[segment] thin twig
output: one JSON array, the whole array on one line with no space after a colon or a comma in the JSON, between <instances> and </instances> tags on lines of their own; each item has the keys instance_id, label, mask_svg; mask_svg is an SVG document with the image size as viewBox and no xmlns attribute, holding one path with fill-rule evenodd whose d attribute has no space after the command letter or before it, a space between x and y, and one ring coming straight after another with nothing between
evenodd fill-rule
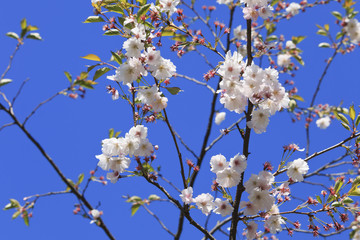
<instances>
[{"instance_id":1,"label":"thin twig","mask_svg":"<svg viewBox=\"0 0 360 240\"><path fill-rule=\"evenodd\" d=\"M20 42L19 40L18 42L15 49L13 53L10 57L8 65L3 74L1 75L0 80L3 79L11 68L12 62L16 53L19 49L22 44L21 40Z\"/></svg>"},{"instance_id":2,"label":"thin twig","mask_svg":"<svg viewBox=\"0 0 360 240\"><path fill-rule=\"evenodd\" d=\"M223 136L225 136L225 133L222 132L217 138L212 141L210 145L206 147L205 151L207 152L208 151L212 148L214 144L218 142L218 141L222 139ZM225 129L231 129L236 125L240 123L241 121L245 119L245 117L244 116L240 118L235 122Z\"/></svg>"},{"instance_id":3,"label":"thin twig","mask_svg":"<svg viewBox=\"0 0 360 240\"><path fill-rule=\"evenodd\" d=\"M26 78L22 83L19 88L17 92L12 101L12 106L13 106L16 100L20 94L23 88L26 83L26 82L30 80L30 78Z\"/></svg>"},{"instance_id":4,"label":"thin twig","mask_svg":"<svg viewBox=\"0 0 360 240\"><path fill-rule=\"evenodd\" d=\"M14 122L10 122L12 123L4 124L4 125L0 127L0 131L7 127L8 127L16 124Z\"/></svg>"},{"instance_id":5,"label":"thin twig","mask_svg":"<svg viewBox=\"0 0 360 240\"><path fill-rule=\"evenodd\" d=\"M183 140L178 133L174 130L174 133L176 136L180 141L185 148L198 160L199 158L193 150L189 147L188 146Z\"/></svg>"},{"instance_id":6,"label":"thin twig","mask_svg":"<svg viewBox=\"0 0 360 240\"><path fill-rule=\"evenodd\" d=\"M42 102L35 107L31 113L27 116L22 124L23 125L25 125L27 122L36 112L41 106L47 103L59 95L62 94L67 91L71 89L69 88L67 88L65 89L54 94L54 95L47 99Z\"/></svg>"},{"instance_id":7,"label":"thin twig","mask_svg":"<svg viewBox=\"0 0 360 240\"><path fill-rule=\"evenodd\" d=\"M62 190L64 191L50 192L42 194L37 194L26 197L24 197L24 201L26 201L32 198L34 198L38 199L38 198L50 196L63 194L72 193L68 190Z\"/></svg>"},{"instance_id":8,"label":"thin twig","mask_svg":"<svg viewBox=\"0 0 360 240\"><path fill-rule=\"evenodd\" d=\"M162 174L158 174L159 177L166 182L171 186L178 192L181 193L181 190L175 186L172 182L165 178Z\"/></svg>"},{"instance_id":9,"label":"thin twig","mask_svg":"<svg viewBox=\"0 0 360 240\"><path fill-rule=\"evenodd\" d=\"M38 141L36 141L34 137L29 133L23 124L21 124L14 114L8 109L6 109L0 102L0 108L1 108L12 118L15 123L23 132L28 138L36 147L53 168L64 183L69 187L71 192L78 198L80 202L84 203L84 204L89 210L93 210L94 209L84 196L82 196L78 190L70 183L53 160L47 153L45 150ZM115 239L101 218L98 218L99 224L100 222L99 227L101 227L105 233L111 240L115 240Z\"/></svg>"},{"instance_id":10,"label":"thin twig","mask_svg":"<svg viewBox=\"0 0 360 240\"><path fill-rule=\"evenodd\" d=\"M203 82L199 81L194 78L192 78L188 76L182 74L178 74L177 72L176 76L179 77L189 80L195 83L200 85L205 86L214 94L215 94L215 90L209 85Z\"/></svg>"},{"instance_id":11,"label":"thin twig","mask_svg":"<svg viewBox=\"0 0 360 240\"><path fill-rule=\"evenodd\" d=\"M329 165L333 164L340 161L346 157L347 155L348 157L348 153L344 154L345 155L338 157L340 158L335 159L321 167L311 173L304 175L304 178L307 178L317 174L322 171L327 169Z\"/></svg>"},{"instance_id":12,"label":"thin twig","mask_svg":"<svg viewBox=\"0 0 360 240\"><path fill-rule=\"evenodd\" d=\"M145 205L144 203L142 206L143 208L144 206L144 208L149 214L155 218L164 230L174 237L175 237L175 234L171 232L159 218L158 216L148 209Z\"/></svg>"}]
</instances>

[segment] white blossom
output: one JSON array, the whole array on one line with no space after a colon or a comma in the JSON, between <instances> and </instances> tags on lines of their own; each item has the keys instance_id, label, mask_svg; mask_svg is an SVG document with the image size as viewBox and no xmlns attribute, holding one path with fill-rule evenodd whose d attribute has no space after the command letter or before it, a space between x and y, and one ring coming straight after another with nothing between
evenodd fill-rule
<instances>
[{"instance_id":1,"label":"white blossom","mask_svg":"<svg viewBox=\"0 0 360 240\"><path fill-rule=\"evenodd\" d=\"M216 113L215 122L218 126L219 125L225 120L226 113L224 112L218 112Z\"/></svg>"},{"instance_id":2,"label":"white blossom","mask_svg":"<svg viewBox=\"0 0 360 240\"><path fill-rule=\"evenodd\" d=\"M225 200L221 200L220 198L216 198L214 202L216 207L218 207L213 211L217 214L221 214L223 217L231 214L233 210L233 208L227 199Z\"/></svg>"},{"instance_id":3,"label":"white blossom","mask_svg":"<svg viewBox=\"0 0 360 240\"><path fill-rule=\"evenodd\" d=\"M252 119L247 124L248 127L253 129L256 132L254 133L258 133L258 134L266 131L266 128L269 123L269 118L270 114L269 111L260 109L256 109L252 114Z\"/></svg>"},{"instance_id":4,"label":"white blossom","mask_svg":"<svg viewBox=\"0 0 360 240\"><path fill-rule=\"evenodd\" d=\"M180 3L180 0L161 0L159 1L160 7L160 11L163 12L167 12L170 16L177 10L176 6Z\"/></svg>"},{"instance_id":5,"label":"white blossom","mask_svg":"<svg viewBox=\"0 0 360 240\"><path fill-rule=\"evenodd\" d=\"M256 234L258 226L254 221L251 221L251 222L247 224L247 229L246 227L247 231L246 236L247 240L251 240L255 238L256 236Z\"/></svg>"},{"instance_id":6,"label":"white blossom","mask_svg":"<svg viewBox=\"0 0 360 240\"><path fill-rule=\"evenodd\" d=\"M289 54L279 54L277 58L277 65L278 65L282 67L288 67L290 65L291 61L291 55Z\"/></svg>"},{"instance_id":7,"label":"white blossom","mask_svg":"<svg viewBox=\"0 0 360 240\"><path fill-rule=\"evenodd\" d=\"M307 162L300 158L293 161L294 162L289 162L287 165L287 174L289 178L296 182L304 180L303 175L307 173L309 169Z\"/></svg>"},{"instance_id":8,"label":"white blossom","mask_svg":"<svg viewBox=\"0 0 360 240\"><path fill-rule=\"evenodd\" d=\"M184 203L187 204L189 204L193 202L193 197L192 199L193 193L193 188L191 187L189 187L181 191L181 194L179 195Z\"/></svg>"},{"instance_id":9,"label":"white blossom","mask_svg":"<svg viewBox=\"0 0 360 240\"><path fill-rule=\"evenodd\" d=\"M225 169L217 172L216 175L217 176L216 181L220 186L228 188L231 187L238 185L241 179L241 175L236 171L232 169L228 168Z\"/></svg>"},{"instance_id":10,"label":"white blossom","mask_svg":"<svg viewBox=\"0 0 360 240\"><path fill-rule=\"evenodd\" d=\"M218 155L212 156L210 160L211 170L212 172L216 173L225 169L229 166L229 164L226 160L226 159L223 155L219 154Z\"/></svg>"},{"instance_id":11,"label":"white blossom","mask_svg":"<svg viewBox=\"0 0 360 240\"><path fill-rule=\"evenodd\" d=\"M249 200L255 205L259 207L259 210L263 210L267 211L271 209L275 201L274 197L270 195L268 191L259 191L255 190L251 192L249 196Z\"/></svg>"},{"instance_id":12,"label":"white blossom","mask_svg":"<svg viewBox=\"0 0 360 240\"><path fill-rule=\"evenodd\" d=\"M331 122L331 118L330 120L329 116L324 116L326 117L319 118L316 122L317 127L321 128L319 129L324 129L328 128Z\"/></svg>"},{"instance_id":13,"label":"white blossom","mask_svg":"<svg viewBox=\"0 0 360 240\"><path fill-rule=\"evenodd\" d=\"M275 234L278 232L282 231L282 229L281 224L285 224L285 222L280 215L272 215L266 220L265 221L265 227L269 228L270 232L270 233Z\"/></svg>"},{"instance_id":14,"label":"white blossom","mask_svg":"<svg viewBox=\"0 0 360 240\"><path fill-rule=\"evenodd\" d=\"M134 57L139 58L141 55L141 50L145 49L144 48L144 44L141 41L140 39L133 37L131 38L130 38L124 42L123 47L126 51L126 56L129 57Z\"/></svg>"},{"instance_id":15,"label":"white blossom","mask_svg":"<svg viewBox=\"0 0 360 240\"><path fill-rule=\"evenodd\" d=\"M210 211L214 209L215 205L213 201L214 200L213 196L208 193L204 193L198 196L194 199L193 200L196 204L199 209L207 216L210 212Z\"/></svg>"},{"instance_id":16,"label":"white blossom","mask_svg":"<svg viewBox=\"0 0 360 240\"><path fill-rule=\"evenodd\" d=\"M295 15L297 15L298 14L301 7L300 4L293 2L291 3L290 3L288 7L285 9L287 13L289 13L294 16Z\"/></svg>"},{"instance_id":17,"label":"white blossom","mask_svg":"<svg viewBox=\"0 0 360 240\"><path fill-rule=\"evenodd\" d=\"M241 174L243 172L244 172L247 166L246 156L238 154L231 158L230 161L230 165L231 169L233 169L237 171L237 172Z\"/></svg>"}]
</instances>

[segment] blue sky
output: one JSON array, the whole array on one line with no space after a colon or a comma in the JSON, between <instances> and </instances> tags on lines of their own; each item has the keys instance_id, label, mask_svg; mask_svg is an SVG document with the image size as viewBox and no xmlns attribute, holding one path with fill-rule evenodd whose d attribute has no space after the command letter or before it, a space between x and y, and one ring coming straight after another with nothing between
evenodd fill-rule
<instances>
[{"instance_id":1,"label":"blue sky","mask_svg":"<svg viewBox=\"0 0 360 240\"><path fill-rule=\"evenodd\" d=\"M66 88L68 83L63 72L68 71L75 76L85 69L85 65L93 63L79 57L92 53L104 59L110 59L110 51L121 49L123 38L102 36L101 24L82 24L93 10L89 0L70 1L20 0L15 3L4 0L0 17L0 73L4 70L16 43L14 39L4 36L9 31L20 32L20 19L26 18L30 24L38 26L44 41L27 40L15 58L13 67L6 77L13 79L13 83L2 89L12 98L23 80L30 78L15 105L15 112L22 120L40 102L62 89ZM110 82L103 76L94 90L87 92L85 99L75 100L61 96L40 109L28 123L27 128L43 146L67 177L75 180L80 173L85 173L86 180L97 163L94 155L101 154L101 140L107 137L108 130L112 128L125 134L132 125L131 110L124 101L112 101L105 88ZM65 190L64 184L39 152L17 127L9 127L0 132L0 179L2 190L0 197L0 207L5 206L10 198L18 199L38 193ZM19 219L11 220L12 210L0 213L0 239L56 239L70 238L105 239L104 233L94 225L90 225L88 220L72 213L76 200L71 194L44 198L37 201L29 228ZM94 182L90 186L86 196L94 206L101 202L99 209L104 211L104 220L117 239L168 239L169 235L161 229L157 222L142 209L131 218L130 205L121 197L124 195L146 197L153 193L164 196L140 178L128 178L107 186ZM291 36L309 35L299 46L304 52L302 56L306 64L296 74L294 79L300 95L306 100L303 106L308 106L318 80L325 66L324 60L332 54L332 50L316 47L326 39L315 34L317 30L316 24L330 23L330 29L336 28L330 10L342 11L337 3L332 3L328 6L320 6L299 15L294 19L282 21L275 33L282 34L289 40ZM175 129L192 148L199 152L207 121L211 98L208 91L183 79L175 78L171 85L180 87L185 91L176 96L169 96L168 115ZM292 123L288 113L282 112L272 117L266 133L260 135L252 134L250 147L251 159L245 181L252 173L258 173L266 160L276 165L280 161L283 145L296 142L301 148L306 145L304 122ZM358 83L360 79L356 71L360 60L359 53L356 51L345 56L340 55L336 58L325 79L316 103L327 103L337 106L342 100L344 108L352 104L359 105ZM148 126L151 143L159 145L156 164L161 165L163 174L181 189L177 156L164 122L158 121ZM231 133L207 154L202 171L195 185L195 195L210 191L210 185L214 175L207 170L207 163L212 155L222 153L229 159L242 150L242 139L235 133ZM325 132L312 125L310 153L335 144L349 135L336 120ZM168 49L169 44L164 43L162 50L163 57L172 59L179 73L200 79L209 68L195 59L198 55L191 53L179 59ZM178 211L169 203L155 203L149 206L174 232L177 225ZM309 164L312 170L341 154L341 150L321 156ZM210 142L219 135L219 130L231 124L239 115L228 112L226 121L212 130ZM182 239L197 239L201 237L198 231L186 223ZM210 3L217 6L219 19L228 12L225 6L216 5L215 0L199 1L199 6ZM294 186L294 195L305 197L309 192L306 184ZM202 224L206 218L197 210L192 210L192 215ZM235 25L246 23L237 9ZM0 113L0 124L10 122L4 113ZM216 64L220 59L212 54L208 57ZM312 187L313 194L321 192L321 187ZM211 216L211 225L222 218ZM304 157L304 153L295 153L293 158ZM191 155L184 150L184 158L192 159ZM96 176L107 174L101 169ZM281 75L280 81L291 78ZM217 109L223 109L218 102ZM170 190L175 197L177 192ZM166 188L172 188L162 182ZM220 240L224 235L218 235ZM217 84L212 80L211 85Z\"/></svg>"}]
</instances>

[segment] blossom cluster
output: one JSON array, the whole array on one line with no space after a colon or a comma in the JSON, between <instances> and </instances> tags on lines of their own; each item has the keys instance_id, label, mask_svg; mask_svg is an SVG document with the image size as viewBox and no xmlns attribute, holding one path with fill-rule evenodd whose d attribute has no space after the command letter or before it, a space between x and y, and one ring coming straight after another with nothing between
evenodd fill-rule
<instances>
[{"instance_id":1,"label":"blossom cluster","mask_svg":"<svg viewBox=\"0 0 360 240\"><path fill-rule=\"evenodd\" d=\"M162 81L172 77L176 72L176 66L168 59L161 57L160 51L150 44L152 40L156 35L153 30L148 29L144 24L138 23L134 17L127 17L124 21L124 31L131 36L123 44L123 49L126 51L125 56L127 61L121 64L115 71L115 75L109 76L107 78L114 81L119 82L131 88L134 81L138 80L142 77L147 76L149 71L156 80ZM141 87L138 98L141 99L143 104L147 104L152 106L154 111L160 111L167 106L167 98L161 93L157 87ZM166 1L172 4L177 1ZM162 10L166 12L171 10Z\"/></svg>"},{"instance_id":2,"label":"blossom cluster","mask_svg":"<svg viewBox=\"0 0 360 240\"><path fill-rule=\"evenodd\" d=\"M147 137L147 128L142 125L137 125L136 127L132 127L129 132L125 134L125 137L104 139L102 142L102 154L95 157L99 160L98 165L99 167L106 171L112 170L113 171L107 174L107 179L111 180L112 183L115 183L119 177L120 173L123 173L130 166L131 160L127 156L134 156L149 157L153 152L153 145L149 141Z\"/></svg>"},{"instance_id":3,"label":"blossom cluster","mask_svg":"<svg viewBox=\"0 0 360 240\"><path fill-rule=\"evenodd\" d=\"M269 18L269 17L273 16L273 6L269 5L267 0L241 0L241 2L246 5L243 9L244 17L245 19L249 19L256 20L259 16L265 19ZM218 5L219 4L224 4L229 5L233 3L233 0L217 0Z\"/></svg>"},{"instance_id":4,"label":"blossom cluster","mask_svg":"<svg viewBox=\"0 0 360 240\"><path fill-rule=\"evenodd\" d=\"M360 41L360 24L358 20L356 19L349 19L351 20L347 20L346 31L353 43L359 43Z\"/></svg>"},{"instance_id":5,"label":"blossom cluster","mask_svg":"<svg viewBox=\"0 0 360 240\"><path fill-rule=\"evenodd\" d=\"M220 67L217 72L222 76L222 81L220 82L221 94L220 102L223 104L226 109L238 113L242 113L246 108L248 99L259 108L253 112L252 119L248 124L248 127L253 128L256 133L260 133L265 132L268 124L270 115L276 114L275 112L288 107L289 99L288 94L279 82L278 79L278 71L270 67L263 69L255 64L246 67L241 55L234 51L233 56L229 50L226 55L224 63ZM240 80L241 73L243 79Z\"/></svg>"}]
</instances>

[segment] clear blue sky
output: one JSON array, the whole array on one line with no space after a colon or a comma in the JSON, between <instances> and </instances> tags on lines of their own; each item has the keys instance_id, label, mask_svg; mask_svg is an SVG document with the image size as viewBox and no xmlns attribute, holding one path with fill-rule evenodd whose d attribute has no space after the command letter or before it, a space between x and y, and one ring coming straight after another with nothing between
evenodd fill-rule
<instances>
[{"instance_id":1,"label":"clear blue sky","mask_svg":"<svg viewBox=\"0 0 360 240\"><path fill-rule=\"evenodd\" d=\"M44 41L27 40L16 56L13 67L6 77L15 81L2 89L12 98L23 80L30 78L15 106L15 113L23 119L37 104L68 85L63 71L71 72L74 76L84 70L89 61L79 58L90 53L96 54L103 59L110 59L110 50L120 49L124 40L117 37L102 36L101 24L82 24L93 10L89 0L70 1L20 0L15 2L6 0L1 3L2 11L0 18L0 73L2 73L16 44L15 40L5 36L8 31L20 32L20 19L26 18L30 24L38 26ZM85 99L75 100L61 96L42 108L28 123L28 129L49 153L67 177L75 180L80 173L85 173L86 179L98 163L94 156L101 153L101 140L107 137L108 129L114 128L124 134L132 126L131 109L122 101L112 101L105 88L110 82L103 76L94 90L87 92ZM16 127L9 127L0 132L0 158L2 165L0 169L0 207L6 206L9 198L19 199L38 193L65 190L64 184L39 152ZM21 219L11 220L12 211L0 211L0 239L97 239L105 239L104 233L94 225L90 225L88 220L72 213L76 200L71 194L40 199L37 203L28 228ZM134 216L130 217L130 205L122 199L123 195L146 197L153 193L165 197L141 178L130 178L105 186L95 182L91 184L86 195L94 207L101 202L99 209L104 211L104 220L117 239L168 239L169 235L163 231L156 221L142 209ZM316 35L316 24L323 25L328 22L331 29L336 27L329 10L341 10L337 3L317 7L299 15L294 19L281 21L276 34L283 33L288 40L291 36L309 35L298 47L304 50L303 57L305 64L294 78L300 94L306 101L303 106L308 106L318 80L325 65L324 61L333 51L316 47L326 39ZM187 143L198 153L206 126L211 97L207 90L183 79L177 78L172 81L172 86L180 86L185 91L176 96L169 96L168 109L169 118L174 127ZM272 117L266 133L251 136L250 152L252 157L245 180L250 176L250 172L258 173L266 160L276 165L280 161L283 145L296 142L301 148L306 145L304 122L293 124L288 113L284 112ZM317 102L337 105L343 100L343 106L360 103L358 69L360 60L359 53L356 51L345 56L337 56L324 81ZM160 147L155 165L161 165L163 174L181 189L176 151L170 142L170 135L163 122L148 125L150 141ZM211 180L215 177L206 168L211 156L220 153L224 154L228 159L242 150L242 142L237 133L231 133L208 153L195 187L195 195L210 191ZM326 132L312 126L310 153L335 144L348 135L338 122L334 122ZM168 50L168 44L164 44L162 55L173 60L179 73L200 79L208 69L206 65L196 60L196 54L189 54L180 59ZM178 212L170 203L156 203L149 206L172 230L176 231ZM210 138L210 142L219 135L219 130L231 124L239 115L228 112L226 121L219 126L215 126ZM182 239L197 239L201 237L198 231L186 223ZM321 157L310 163L310 170L339 155L330 153ZM227 14L227 7L217 5L215 0L209 0L198 3L215 5L219 8L218 19ZM304 197L308 192L308 185L299 185L294 188L294 195ZM235 26L245 23L239 8L236 13ZM192 214L201 224L206 218L197 210L192 210ZM0 125L10 121L4 114L0 112ZM220 220L219 216L212 216L210 226ZM215 63L221 60L210 54L209 59ZM312 187L313 194L321 192L321 187ZM184 158L192 159L191 155L184 150ZM304 153L296 153L293 158L304 157ZM107 174L101 169L96 176ZM281 76L281 81L292 78ZM222 109L219 102L216 109ZM224 235L218 235L220 240Z\"/></svg>"}]
</instances>

